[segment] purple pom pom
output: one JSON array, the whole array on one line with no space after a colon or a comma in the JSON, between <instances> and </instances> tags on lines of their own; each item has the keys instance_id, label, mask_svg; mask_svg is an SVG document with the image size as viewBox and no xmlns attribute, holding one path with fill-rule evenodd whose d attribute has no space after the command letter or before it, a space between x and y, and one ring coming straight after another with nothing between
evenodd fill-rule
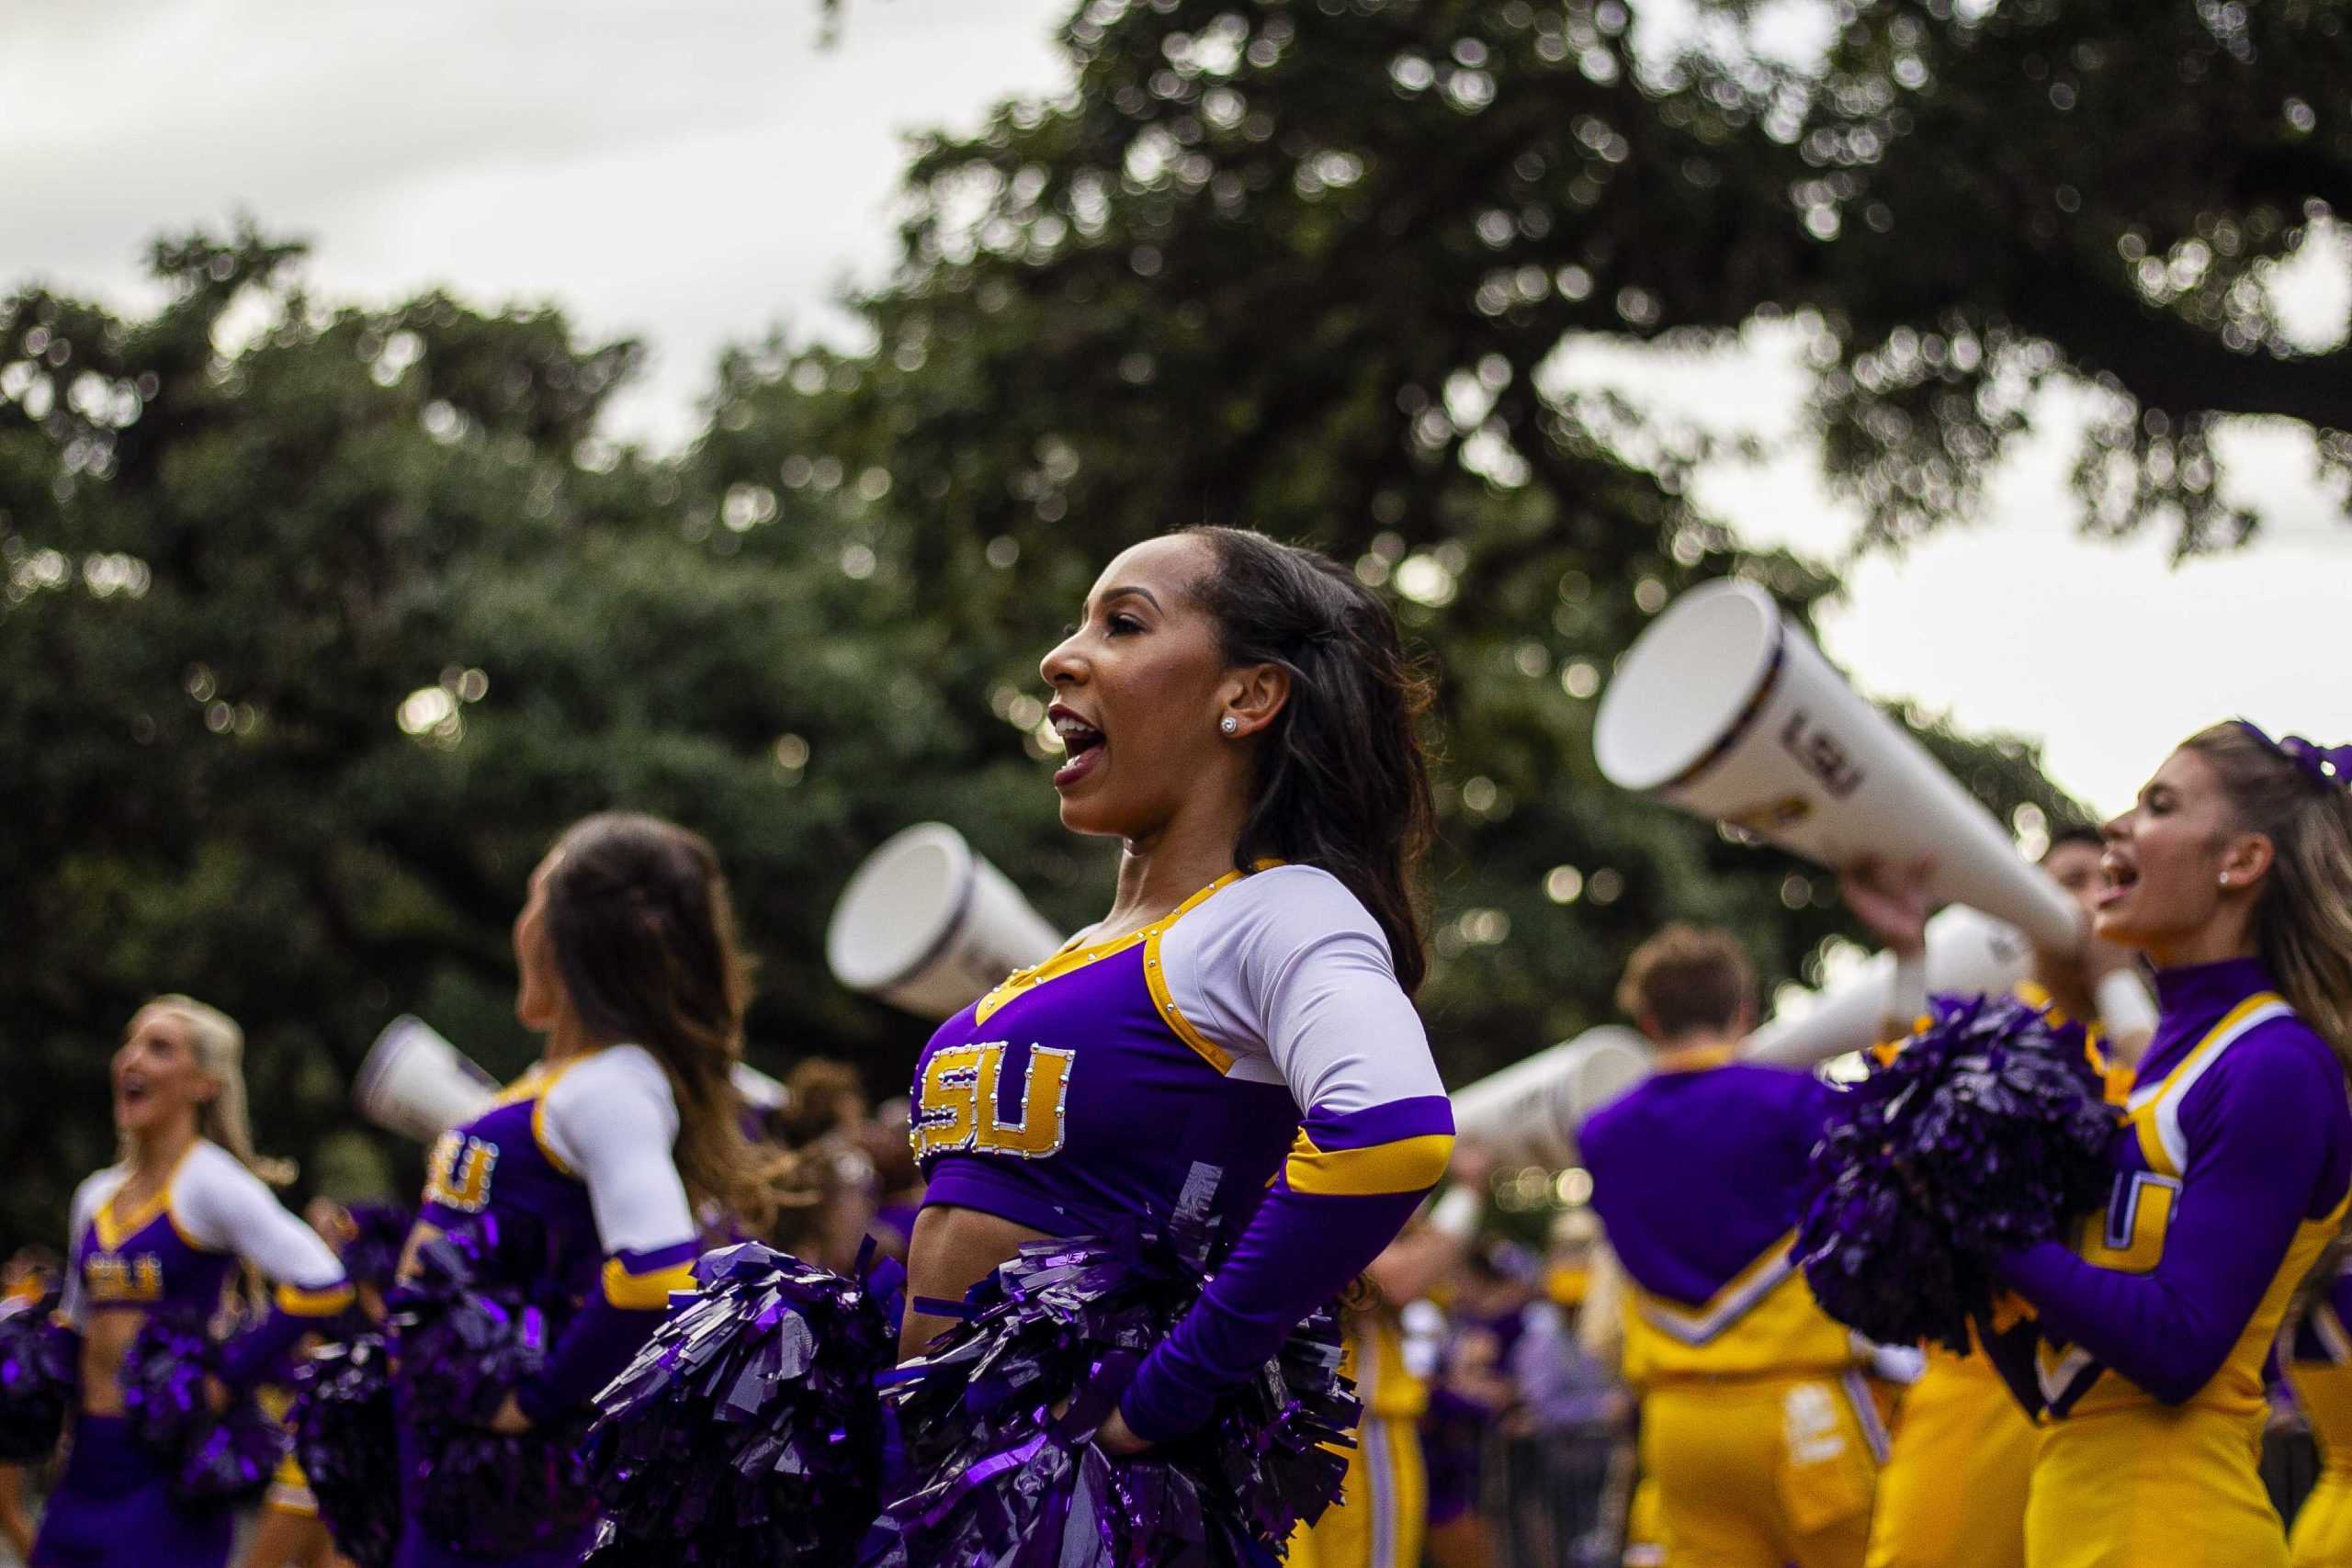
<instances>
[{"instance_id":1,"label":"purple pom pom","mask_svg":"<svg viewBox=\"0 0 2352 1568\"><path fill-rule=\"evenodd\" d=\"M390 1321L397 1336L396 1398L415 1426L416 1524L449 1551L486 1557L519 1556L568 1545L582 1535L595 1517L595 1502L576 1451L585 1423L569 1421L518 1435L495 1434L488 1426L515 1387L540 1372L560 1326L525 1290L488 1282L521 1279L543 1280L526 1227L509 1227L486 1215L420 1247L415 1274L394 1293Z\"/></svg>"},{"instance_id":2,"label":"purple pom pom","mask_svg":"<svg viewBox=\"0 0 2352 1568\"><path fill-rule=\"evenodd\" d=\"M1189 1217L1161 1235L1034 1242L969 1293L967 1318L888 1378L884 1398L895 1416L910 1474L897 1486L860 1559L871 1568L922 1568L940 1562L998 1564L1004 1568L1169 1568L1273 1562L1298 1520L1316 1518L1338 1493L1345 1461L1323 1445L1350 1444L1361 1408L1339 1373L1340 1337L1329 1313L1316 1314L1250 1382L1224 1397L1204 1429L1132 1458L1114 1458L1091 1441L1136 1366L1197 1298L1205 1278L1211 1231Z\"/></svg>"},{"instance_id":3,"label":"purple pom pom","mask_svg":"<svg viewBox=\"0 0 2352 1568\"><path fill-rule=\"evenodd\" d=\"M2118 1121L2082 1051L2030 1006L2005 998L1936 998L1931 1024L1839 1100L1834 1119L1812 1155L1809 1200L1794 1249L1817 1301L1831 1316L1881 1343L1938 1342L1963 1354L1970 1349L1970 1325L1990 1325L1995 1293L1990 1258L2065 1233L2072 1221L2100 1204L2111 1182L2109 1146Z\"/></svg>"},{"instance_id":4,"label":"purple pom pom","mask_svg":"<svg viewBox=\"0 0 2352 1568\"><path fill-rule=\"evenodd\" d=\"M370 1334L319 1348L297 1370L295 1402L289 1413L296 1455L337 1551L362 1568L388 1568L398 1544L401 1523L398 1489L398 1447L388 1349L381 1337Z\"/></svg>"},{"instance_id":5,"label":"purple pom pom","mask_svg":"<svg viewBox=\"0 0 2352 1568\"><path fill-rule=\"evenodd\" d=\"M51 1317L57 1298L52 1294L0 1314L0 1463L30 1464L45 1460L55 1449L78 1385L78 1340L72 1331Z\"/></svg>"},{"instance_id":6,"label":"purple pom pom","mask_svg":"<svg viewBox=\"0 0 2352 1568\"><path fill-rule=\"evenodd\" d=\"M414 1212L402 1205L360 1202L347 1211L355 1231L339 1254L348 1280L355 1286L368 1285L388 1292L394 1283L409 1234L414 1225Z\"/></svg>"},{"instance_id":7,"label":"purple pom pom","mask_svg":"<svg viewBox=\"0 0 2352 1568\"><path fill-rule=\"evenodd\" d=\"M147 1317L126 1352L120 1378L126 1417L141 1444L174 1466L172 1491L184 1503L228 1503L256 1497L265 1488L288 1445L284 1428L263 1411L249 1393L234 1393L222 1412L213 1412L208 1397L208 1382L219 1373L219 1348L201 1323L184 1315L158 1312Z\"/></svg>"},{"instance_id":8,"label":"purple pom pom","mask_svg":"<svg viewBox=\"0 0 2352 1568\"><path fill-rule=\"evenodd\" d=\"M600 1544L587 1561L589 1568L690 1564L705 1568L827 1568L848 1562L879 1506L883 1422L874 1380L896 1359L895 1316L885 1280L850 1280L753 1242L707 1254L695 1266L698 1293L681 1302L628 1367L602 1392L586 1453L606 1511Z\"/></svg>"}]
</instances>

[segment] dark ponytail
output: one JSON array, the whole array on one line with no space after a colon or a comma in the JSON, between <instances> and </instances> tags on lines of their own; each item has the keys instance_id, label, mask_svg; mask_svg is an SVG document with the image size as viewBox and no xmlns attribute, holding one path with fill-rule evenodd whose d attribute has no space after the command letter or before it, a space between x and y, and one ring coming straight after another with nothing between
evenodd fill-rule
<instances>
[{"instance_id":1,"label":"dark ponytail","mask_svg":"<svg viewBox=\"0 0 2352 1568\"><path fill-rule=\"evenodd\" d=\"M1194 588L1194 596L1217 624L1223 655L1229 665L1277 664L1291 677L1289 699L1261 743L1250 811L1234 851L1238 868L1269 857L1317 867L1337 877L1372 912L1387 939L1398 981L1410 996L1426 976L1426 955L1411 881L1434 829L1434 807L1418 724L1430 705L1430 684L1406 650L1388 606L1331 558L1244 530L1206 526L1184 530L1210 547L1214 568Z\"/></svg>"},{"instance_id":2,"label":"dark ponytail","mask_svg":"<svg viewBox=\"0 0 2352 1568\"><path fill-rule=\"evenodd\" d=\"M741 1056L743 1018L752 992L750 964L740 949L728 887L714 851L702 836L639 812L605 812L581 819L560 838L547 887L548 930L564 985L584 1024L605 1041L636 1043L656 1058L671 1082L681 1119L674 1157L691 1198L718 1205L754 1235L765 1230L779 1206L806 1200L796 1192L797 1165L789 1156L751 1144L731 1069Z\"/></svg>"}]
</instances>

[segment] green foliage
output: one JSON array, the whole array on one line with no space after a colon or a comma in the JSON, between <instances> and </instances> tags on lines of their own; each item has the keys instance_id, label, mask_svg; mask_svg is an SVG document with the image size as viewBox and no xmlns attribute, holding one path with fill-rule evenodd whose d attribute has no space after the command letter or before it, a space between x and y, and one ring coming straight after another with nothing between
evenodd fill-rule
<instances>
[{"instance_id":1,"label":"green foliage","mask_svg":"<svg viewBox=\"0 0 2352 1568\"><path fill-rule=\"evenodd\" d=\"M919 149L900 269L864 307L876 346L854 356L770 341L727 357L696 447L660 461L597 434L599 410L639 362L634 345L582 344L553 310L490 312L439 295L378 310L318 303L286 280L296 249L249 231L157 246L170 302L149 321L39 289L0 304L0 917L16 961L0 970L1 1125L25 1177L0 1201L0 1235L51 1236L72 1180L108 1154L101 1062L115 1029L153 991L190 989L246 1021L264 1140L341 1188L413 1178L413 1156L352 1125L347 1077L385 1018L415 1010L498 1071L521 1066L505 932L536 856L573 816L621 803L682 818L718 844L763 968L754 1058L819 1052L858 1061L877 1091L902 1083L922 1026L842 993L822 971L820 931L842 882L875 841L925 817L956 822L1066 928L1101 911L1110 851L1061 833L1046 781L1035 661L1121 544L1200 519L1320 543L1390 590L1440 677L1443 837L1428 877L1436 962L1423 1003L1456 1083L1604 1018L1623 953L1670 916L1733 925L1775 980L1797 975L1842 922L1823 874L1609 789L1590 761L1593 701L1619 653L1673 593L1711 576L1748 573L1804 614L1835 586L1805 562L1747 551L1682 494L1703 442L1560 390L1549 362L1593 336L1726 333L1765 310L1814 313L1832 450L1894 535L1956 509L2012 418L1956 347L2109 371L2148 408L2234 408L2165 401L2065 322L2028 323L2038 272L2012 267L2017 213L1961 201L1984 164L1923 139L1983 137L2025 110L1973 78L2097 13L2007 7L1980 25L1894 6L1858 10L1824 86L1696 60L1640 84L1611 6L1094 3L1069 28L1080 83L1067 104L1010 106L978 137ZM2025 747L1922 728L1932 748L1995 810L2070 814ZM2182 195L2172 229L2120 179L2080 202L2081 222L2140 222L2147 254L2171 254L2209 209ZM2247 212L2223 269L2283 254L2297 226ZM2237 317L2204 318L2185 297L2132 310L2215 334ZM2117 241L2069 221L2047 243L2103 258ZM232 342L229 308L259 296L269 324ZM1880 244L1871 202L1884 201L1908 250ZM1885 118L1878 164L1854 138L1871 113ZM1935 51L1928 92L1895 46ZM2256 59L2300 70L2266 31ZM1838 238L1804 227L1826 204Z\"/></svg>"}]
</instances>

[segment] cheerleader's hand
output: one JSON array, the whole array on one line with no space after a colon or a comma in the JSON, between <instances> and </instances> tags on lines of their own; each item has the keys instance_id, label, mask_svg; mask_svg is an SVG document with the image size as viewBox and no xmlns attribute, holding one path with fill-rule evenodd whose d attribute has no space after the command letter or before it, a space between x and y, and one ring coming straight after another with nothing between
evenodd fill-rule
<instances>
[{"instance_id":1,"label":"cheerleader's hand","mask_svg":"<svg viewBox=\"0 0 2352 1568\"><path fill-rule=\"evenodd\" d=\"M1097 1430L1094 1441L1107 1452L1115 1456L1130 1456L1143 1453L1150 1449L1151 1444L1135 1434L1125 1420L1123 1414L1115 1408Z\"/></svg>"},{"instance_id":2,"label":"cheerleader's hand","mask_svg":"<svg viewBox=\"0 0 2352 1568\"><path fill-rule=\"evenodd\" d=\"M1884 947L1902 957L1924 952L1926 922L1934 904L1929 886L1936 862L1930 856L1905 864L1867 856L1840 873L1839 890L1848 908Z\"/></svg>"},{"instance_id":3,"label":"cheerleader's hand","mask_svg":"<svg viewBox=\"0 0 2352 1568\"><path fill-rule=\"evenodd\" d=\"M490 1430L500 1435L515 1436L526 1433L532 1429L532 1422L523 1412L514 1394L510 1393L492 1417L490 1426Z\"/></svg>"},{"instance_id":4,"label":"cheerleader's hand","mask_svg":"<svg viewBox=\"0 0 2352 1568\"><path fill-rule=\"evenodd\" d=\"M207 1406L213 1415L218 1416L225 1413L231 1402L231 1394L226 1385L217 1376L206 1375L203 1384L203 1392Z\"/></svg>"}]
</instances>

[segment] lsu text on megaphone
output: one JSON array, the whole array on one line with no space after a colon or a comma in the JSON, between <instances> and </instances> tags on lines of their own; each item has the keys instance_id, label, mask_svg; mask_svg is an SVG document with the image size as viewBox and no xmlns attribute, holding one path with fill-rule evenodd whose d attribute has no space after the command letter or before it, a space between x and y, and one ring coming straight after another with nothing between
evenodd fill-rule
<instances>
[{"instance_id":1,"label":"lsu text on megaphone","mask_svg":"<svg viewBox=\"0 0 2352 1568\"><path fill-rule=\"evenodd\" d=\"M1913 738L1854 692L1763 589L1743 580L1723 579L1690 590L1667 609L1626 653L1602 700L1595 726L1595 759L1609 780L1838 869L1874 856L1905 864L1932 857L1938 901L1964 904L2016 927L2038 944L2071 953L2080 947L2084 923L2079 910L2049 876L2022 859L1997 822Z\"/></svg>"}]
</instances>

